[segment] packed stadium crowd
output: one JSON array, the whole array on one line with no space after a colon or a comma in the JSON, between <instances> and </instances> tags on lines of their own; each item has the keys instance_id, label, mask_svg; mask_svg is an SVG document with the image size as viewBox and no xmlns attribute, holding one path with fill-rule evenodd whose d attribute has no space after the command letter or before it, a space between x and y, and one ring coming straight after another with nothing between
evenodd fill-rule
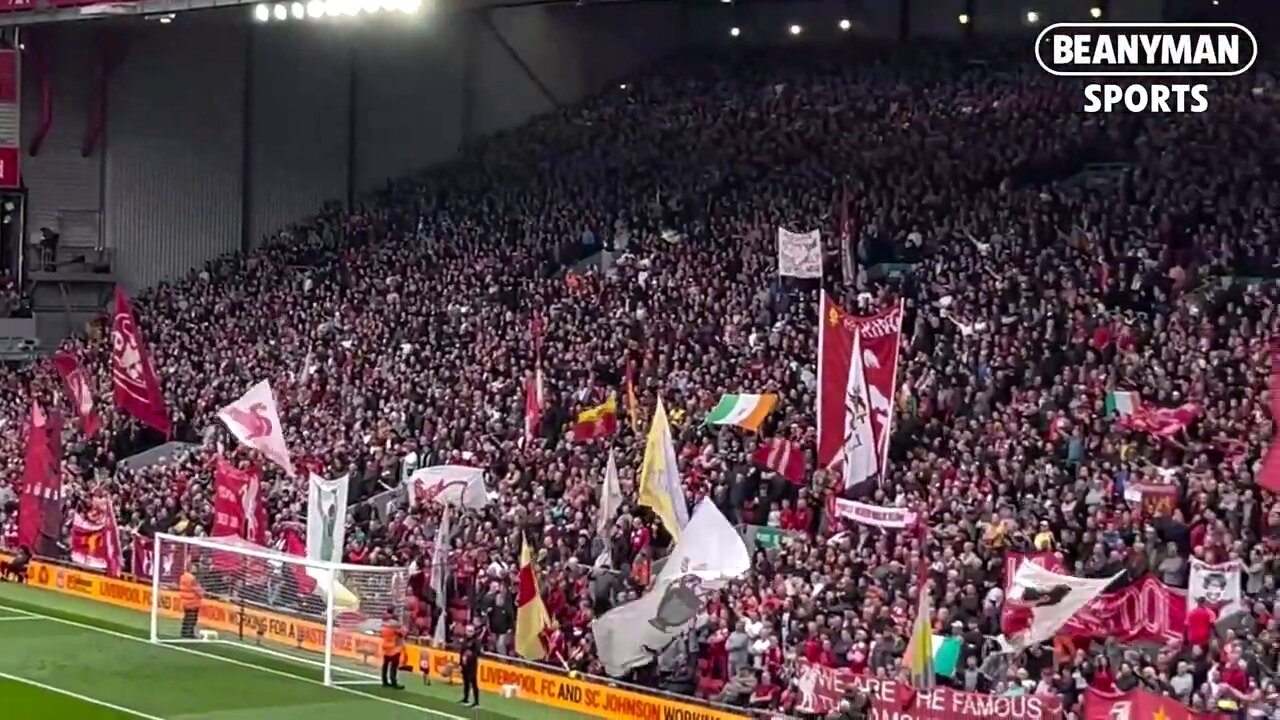
<instances>
[{"instance_id":1,"label":"packed stadium crowd","mask_svg":"<svg viewBox=\"0 0 1280 720\"><path fill-rule=\"evenodd\" d=\"M672 645L630 680L751 709L794 711L797 659L867 675L897 677L916 601L915 559L928 557L938 635L962 639L958 668L941 682L973 693L1056 696L1074 713L1085 689L1147 688L1204 709L1234 697L1255 717L1279 712L1280 604L1276 583L1280 504L1253 481L1270 433L1266 400L1268 338L1280 334L1276 308L1280 253L1277 111L1272 91L1235 79L1214 85L1212 112L1170 116L1080 115L1079 88L1007 56L937 48L681 57L586 102L465 149L460 159L423 177L394 181L350 211L333 205L247 255L225 257L137 297L135 308L164 387L177 439L198 445L175 460L135 469L119 460L160 441L105 400L110 334L101 322L67 345L96 373L104 426L93 438L69 429L62 476L68 508L111 493L126 534L207 534L211 523L210 464L219 452L244 465L257 460L219 428L215 412L260 379L272 381L294 458L322 475L352 474L348 562L425 567L440 509L401 501L383 513L365 500L400 483L402 458L486 467L496 502L456 524L450 598L425 594L413 631L431 635L437 603L450 603L454 635L483 624L490 651L509 653L515 614L512 584L522 531L536 545L545 603L560 627L550 638L552 663L600 674L589 625L599 613L642 593L671 541L653 514L633 504L648 418L659 396L671 413L688 504L709 496L732 523L783 530L779 545L755 548L753 571L706 604L690 642ZM927 539L829 518L824 501L839 475L814 466L817 287L777 278L777 227L821 230L830 252L822 284L843 307L867 315L902 298L906 314L890 461L868 503L917 509L929 518ZM1148 577L1185 589L1189 558L1244 561L1248 610L1231 628L1191 618L1174 636L1132 643L1098 639L1010 656L995 653L1009 552L1054 551L1071 573L1117 579L1115 591ZM22 428L34 397L50 408L66 404L53 369L39 365L4 373L1 501L11 521L22 465ZM578 443L567 429L576 413L620 391L627 366L634 366L639 424L621 411L617 435ZM1195 404L1199 415L1178 432L1155 437L1108 414L1107 393L1126 390L1161 408ZM756 435L700 422L723 392L778 392L781 404ZM615 451L627 504L612 527L611 572L594 571L598 498L608 450ZM547 398L536 440L524 443L524 384L535 364L530 327L535 315L546 325L541 353ZM810 456L799 484L752 463L758 441L794 439ZM272 526L304 520L305 486L267 468ZM847 198L859 259L848 278L838 257L840 204ZM1152 508L1134 487L1174 486L1174 502ZM602 249L618 258L606 271L574 266Z\"/></svg>"}]
</instances>

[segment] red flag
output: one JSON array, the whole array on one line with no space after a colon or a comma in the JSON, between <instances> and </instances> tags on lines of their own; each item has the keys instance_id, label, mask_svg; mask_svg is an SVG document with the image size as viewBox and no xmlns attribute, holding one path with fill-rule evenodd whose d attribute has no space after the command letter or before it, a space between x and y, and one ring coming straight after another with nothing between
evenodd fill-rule
<instances>
[{"instance_id":1,"label":"red flag","mask_svg":"<svg viewBox=\"0 0 1280 720\"><path fill-rule=\"evenodd\" d=\"M63 380L67 390L67 397L80 420L85 435L94 435L102 424L94 406L93 391L78 359L74 354L59 349L52 358L55 368Z\"/></svg>"},{"instance_id":2,"label":"red flag","mask_svg":"<svg viewBox=\"0 0 1280 720\"><path fill-rule=\"evenodd\" d=\"M23 472L23 488L19 503L18 543L40 556L55 557L60 554L58 542L62 533L63 509L60 466L61 450L61 416L56 412L46 417L37 402L33 402L31 418L29 422Z\"/></svg>"},{"instance_id":3,"label":"red flag","mask_svg":"<svg viewBox=\"0 0 1280 720\"><path fill-rule=\"evenodd\" d=\"M162 544L162 557L155 559L155 539L135 534L132 544L132 573L145 582L151 581L154 572L159 572L163 582L176 585L185 566L185 544L169 542Z\"/></svg>"},{"instance_id":4,"label":"red flag","mask_svg":"<svg viewBox=\"0 0 1280 720\"><path fill-rule=\"evenodd\" d=\"M823 292L822 296L819 334L818 391L818 466L830 467L842 459L842 452L849 427L847 388L853 360L854 334L858 334L860 339L862 370L866 383L870 409L870 418L881 474L886 466L890 434L892 429L892 403L896 390L896 380L903 314L902 302L873 316L860 318L848 314Z\"/></svg>"},{"instance_id":5,"label":"red flag","mask_svg":"<svg viewBox=\"0 0 1280 720\"><path fill-rule=\"evenodd\" d=\"M278 546L286 554L297 557L306 557L306 543L301 534L297 524L289 524L281 529ZM289 564L300 595L311 595L317 589L317 581L308 575L304 566L295 564Z\"/></svg>"},{"instance_id":6,"label":"red flag","mask_svg":"<svg viewBox=\"0 0 1280 720\"><path fill-rule=\"evenodd\" d=\"M526 538L522 538L522 548L520 557L517 592L517 613L514 645L517 653L524 658L532 660L543 660L546 656L546 646L543 640L543 633L556 625L548 613L539 591L537 579L537 571L531 546Z\"/></svg>"},{"instance_id":7,"label":"red flag","mask_svg":"<svg viewBox=\"0 0 1280 720\"><path fill-rule=\"evenodd\" d=\"M1271 371L1268 389L1269 399L1268 403L1273 422L1273 437L1265 456L1257 480L1260 486L1274 493L1280 493L1280 339L1272 344L1270 355Z\"/></svg>"},{"instance_id":8,"label":"red flag","mask_svg":"<svg viewBox=\"0 0 1280 720\"><path fill-rule=\"evenodd\" d=\"M573 425L573 438L575 442L586 442L599 438L609 437L617 433L617 401L615 396L610 396L604 403L587 409L579 413Z\"/></svg>"},{"instance_id":9,"label":"red flag","mask_svg":"<svg viewBox=\"0 0 1280 720\"><path fill-rule=\"evenodd\" d=\"M1118 718L1131 718L1135 720L1149 718L1159 718L1163 720L1218 720L1225 717L1220 713L1196 711L1174 699L1139 689L1135 689L1125 692L1103 692L1093 688L1087 688L1084 703L1083 720L1114 720Z\"/></svg>"},{"instance_id":10,"label":"red flag","mask_svg":"<svg viewBox=\"0 0 1280 720\"><path fill-rule=\"evenodd\" d=\"M143 423L169 436L170 432L170 422L158 378L137 325L129 300L118 285L115 291L115 303L112 334L112 363L113 395L115 403Z\"/></svg>"},{"instance_id":11,"label":"red flag","mask_svg":"<svg viewBox=\"0 0 1280 720\"><path fill-rule=\"evenodd\" d=\"M804 483L805 468L805 459L802 449L797 443L781 438L773 438L766 441L759 446L753 455L753 461L786 478L794 484L799 485Z\"/></svg>"}]
</instances>

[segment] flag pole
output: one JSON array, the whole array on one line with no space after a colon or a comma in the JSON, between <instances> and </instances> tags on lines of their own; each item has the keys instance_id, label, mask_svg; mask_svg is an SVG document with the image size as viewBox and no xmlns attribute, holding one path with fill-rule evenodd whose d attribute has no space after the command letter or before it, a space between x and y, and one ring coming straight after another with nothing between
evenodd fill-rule
<instances>
[{"instance_id":1,"label":"flag pole","mask_svg":"<svg viewBox=\"0 0 1280 720\"><path fill-rule=\"evenodd\" d=\"M897 410L896 406L898 386L898 376L902 362L901 355L901 338L902 326L905 313L905 300L900 297L897 304L898 315L897 332L897 342L894 349L895 357L894 370L889 401L889 411L887 415L884 436L884 445L881 451L880 465L879 467L882 486L887 477L887 460L889 447L894 425L894 420Z\"/></svg>"}]
</instances>

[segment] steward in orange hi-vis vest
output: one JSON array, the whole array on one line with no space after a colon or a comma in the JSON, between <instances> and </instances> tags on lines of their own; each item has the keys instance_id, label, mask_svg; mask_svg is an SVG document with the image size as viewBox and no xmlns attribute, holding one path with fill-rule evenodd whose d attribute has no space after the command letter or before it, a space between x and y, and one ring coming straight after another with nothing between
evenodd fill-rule
<instances>
[{"instance_id":1,"label":"steward in orange hi-vis vest","mask_svg":"<svg viewBox=\"0 0 1280 720\"><path fill-rule=\"evenodd\" d=\"M382 686L403 690L403 686L398 683L398 671L401 665L404 648L404 639L407 632L395 617L393 610L389 609L384 613L381 630L381 647L383 658L381 673Z\"/></svg>"},{"instance_id":2,"label":"steward in orange hi-vis vest","mask_svg":"<svg viewBox=\"0 0 1280 720\"><path fill-rule=\"evenodd\" d=\"M188 568L179 578L179 597L183 615L181 637L185 639L194 639L196 627L203 598L203 590L194 574Z\"/></svg>"}]
</instances>

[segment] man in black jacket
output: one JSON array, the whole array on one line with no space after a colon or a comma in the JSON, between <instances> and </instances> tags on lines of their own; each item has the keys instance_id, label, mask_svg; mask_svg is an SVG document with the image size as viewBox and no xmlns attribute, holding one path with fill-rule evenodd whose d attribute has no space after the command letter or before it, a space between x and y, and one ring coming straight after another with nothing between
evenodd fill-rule
<instances>
[{"instance_id":1,"label":"man in black jacket","mask_svg":"<svg viewBox=\"0 0 1280 720\"><path fill-rule=\"evenodd\" d=\"M471 627L463 640L460 649L460 660L464 691L464 695L460 702L475 707L479 707L478 664L481 648L479 637L480 631L478 627Z\"/></svg>"}]
</instances>

